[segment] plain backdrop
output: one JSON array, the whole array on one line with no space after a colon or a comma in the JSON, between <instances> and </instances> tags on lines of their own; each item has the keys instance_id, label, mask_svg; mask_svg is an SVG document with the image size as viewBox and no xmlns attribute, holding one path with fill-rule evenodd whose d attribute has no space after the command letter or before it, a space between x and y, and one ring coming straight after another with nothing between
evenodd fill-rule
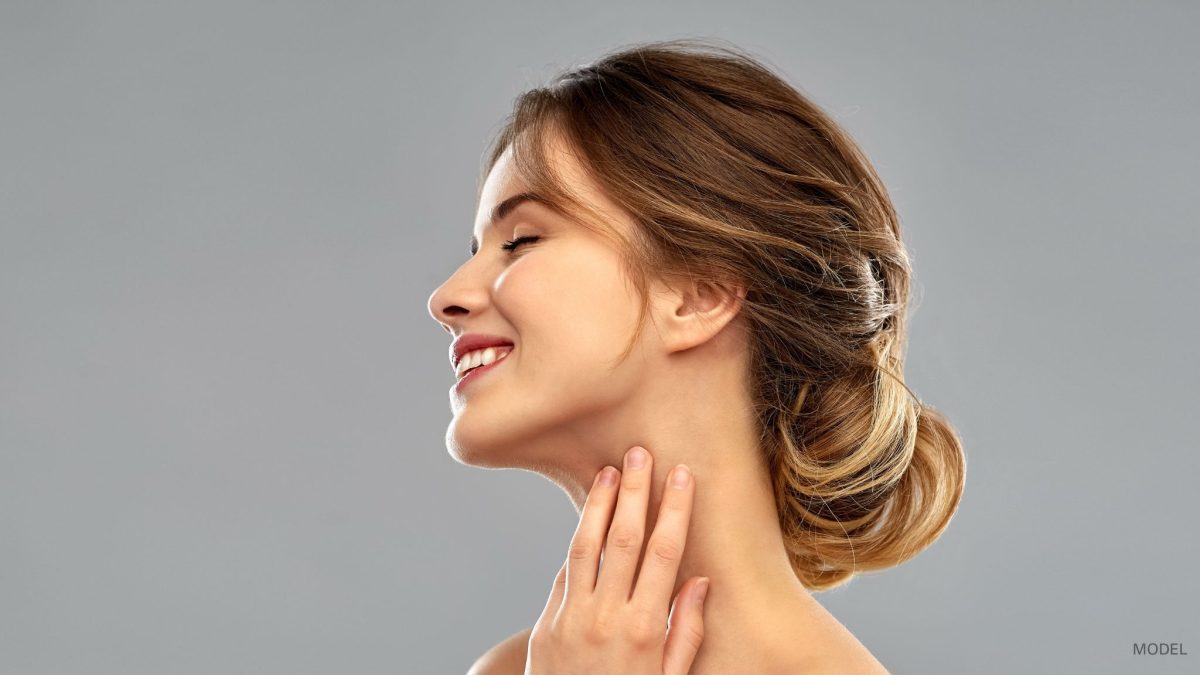
<instances>
[{"instance_id":1,"label":"plain backdrop","mask_svg":"<svg viewBox=\"0 0 1200 675\"><path fill-rule=\"evenodd\" d=\"M908 563L817 596L894 673L1182 673L1200 670L1200 551L1196 527L1198 331L1196 185L1200 173L1198 5L1184 2L831 3L797 2L410 3L382 2L4 2L0 15L0 672L17 675L216 673L461 673L491 644L536 622L577 521L566 495L535 473L463 467L447 454L449 337L427 314L427 297L467 257L481 154L520 91L622 44L679 37L718 37L751 51L843 123L874 161L899 209L916 272L907 379L922 400L944 411L963 437L969 466L962 506L940 541ZM1189 656L1134 656L1134 642L1182 643Z\"/></svg>"}]
</instances>

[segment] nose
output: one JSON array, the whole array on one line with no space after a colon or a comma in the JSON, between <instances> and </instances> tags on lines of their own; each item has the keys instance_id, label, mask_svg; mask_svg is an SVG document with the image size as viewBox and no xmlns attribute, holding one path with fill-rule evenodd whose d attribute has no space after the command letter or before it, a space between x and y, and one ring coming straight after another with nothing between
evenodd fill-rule
<instances>
[{"instance_id":1,"label":"nose","mask_svg":"<svg viewBox=\"0 0 1200 675\"><path fill-rule=\"evenodd\" d=\"M473 312L477 313L486 300L486 285L470 282L462 272L468 265L464 264L431 294L427 302L427 309L432 318L451 334L462 333L462 321Z\"/></svg>"}]
</instances>

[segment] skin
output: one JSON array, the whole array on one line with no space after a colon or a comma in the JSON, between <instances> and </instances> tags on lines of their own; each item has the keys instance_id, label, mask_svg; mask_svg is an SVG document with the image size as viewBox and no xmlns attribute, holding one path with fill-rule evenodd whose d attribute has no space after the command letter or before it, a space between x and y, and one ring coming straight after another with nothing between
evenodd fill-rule
<instances>
[{"instance_id":1,"label":"skin","mask_svg":"<svg viewBox=\"0 0 1200 675\"><path fill-rule=\"evenodd\" d=\"M526 202L498 223L487 222L495 204L526 189L506 151L485 180L473 229L480 249L435 290L427 302L431 316L451 334L480 333L509 337L516 346L501 364L450 397L453 417L446 434L447 448L460 463L487 468L515 468L537 472L561 487L581 514L598 472L606 466L623 467L625 452L638 445L651 454L642 556L654 530L670 470L687 463L695 485L683 554L666 603L694 576L711 579L704 607L704 638L691 668L691 673L772 672L886 673L882 666L800 583L789 565L775 507L767 465L760 451L747 383L748 349L738 314L744 290L704 284L652 283L648 325L627 361L616 363L636 328L640 298L624 275L616 245L541 204ZM636 223L595 185L565 143L551 139L553 169L606 215L606 225L630 232ZM500 247L506 241L531 234L541 239L508 252Z\"/></svg>"},{"instance_id":2,"label":"skin","mask_svg":"<svg viewBox=\"0 0 1200 675\"><path fill-rule=\"evenodd\" d=\"M528 640L524 675L617 672L629 675L686 675L703 640L703 578L690 579L673 603L669 594L677 577L680 552L684 549L695 485L685 465L678 466L670 474L654 532L647 545L644 565L638 566L646 519L649 481L653 473L651 456L642 448L633 448L626 456L624 474L611 466L600 472L585 505L566 560L556 577L551 595Z\"/></svg>"}]
</instances>

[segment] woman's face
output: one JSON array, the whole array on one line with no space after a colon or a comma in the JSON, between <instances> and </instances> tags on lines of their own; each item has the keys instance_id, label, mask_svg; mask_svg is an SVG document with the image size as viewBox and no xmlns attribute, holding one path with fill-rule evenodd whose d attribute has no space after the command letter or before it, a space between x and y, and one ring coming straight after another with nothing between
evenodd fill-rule
<instances>
[{"instance_id":1,"label":"woman's face","mask_svg":"<svg viewBox=\"0 0 1200 675\"><path fill-rule=\"evenodd\" d=\"M627 360L615 365L635 331L640 303L634 286L625 279L616 245L537 202L526 200L497 222L490 222L493 207L525 190L512 165L510 150L500 158L484 183L472 233L479 249L429 297L429 313L456 338L467 333L504 337L514 343L505 359L450 392L453 419L446 436L448 450L461 462L471 465L542 468L572 461L563 455L574 440L586 441L593 428L631 396L640 380L651 368L645 347L655 331L647 330ZM555 146L554 169L611 217L607 225L628 232L633 223L589 182L574 157ZM522 237L538 237L509 251L501 246Z\"/></svg>"}]
</instances>

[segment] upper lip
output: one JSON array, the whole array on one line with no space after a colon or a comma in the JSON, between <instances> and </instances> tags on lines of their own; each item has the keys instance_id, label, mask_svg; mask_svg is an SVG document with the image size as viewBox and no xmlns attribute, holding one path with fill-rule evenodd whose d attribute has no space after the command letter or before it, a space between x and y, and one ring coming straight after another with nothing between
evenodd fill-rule
<instances>
[{"instance_id":1,"label":"upper lip","mask_svg":"<svg viewBox=\"0 0 1200 675\"><path fill-rule=\"evenodd\" d=\"M450 350L450 360L453 368L457 369L459 363L463 355L469 352L495 346L514 345L512 341L504 337L480 334L463 334L452 343Z\"/></svg>"}]
</instances>

